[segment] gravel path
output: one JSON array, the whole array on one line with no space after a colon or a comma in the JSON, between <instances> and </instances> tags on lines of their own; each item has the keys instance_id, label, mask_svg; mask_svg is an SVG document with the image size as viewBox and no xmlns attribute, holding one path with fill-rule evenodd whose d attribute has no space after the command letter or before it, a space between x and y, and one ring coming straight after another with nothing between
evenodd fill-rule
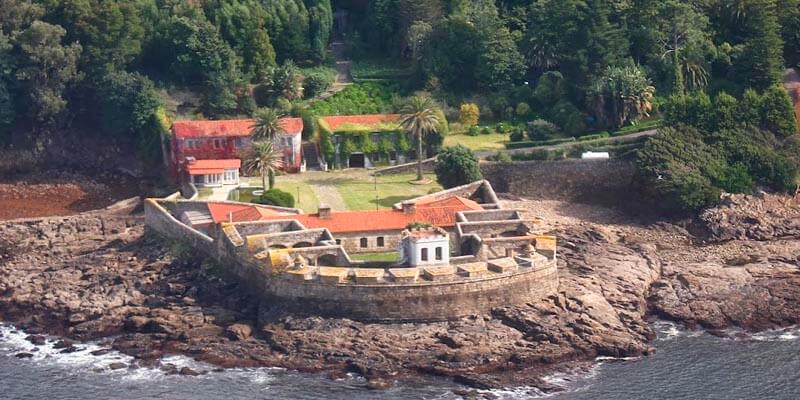
<instances>
[{"instance_id":1,"label":"gravel path","mask_svg":"<svg viewBox=\"0 0 800 400\"><path fill-rule=\"evenodd\" d=\"M308 171L301 174L293 174L281 176L286 180L295 180L307 183L315 193L320 204L326 204L336 211L343 211L348 209L342 197L336 187L338 180L343 177L339 174L332 174L328 172L318 171ZM354 171L353 174L360 173L355 171Z\"/></svg>"},{"instance_id":2,"label":"gravel path","mask_svg":"<svg viewBox=\"0 0 800 400\"><path fill-rule=\"evenodd\" d=\"M635 140L644 136L652 136L656 134L658 130L656 129L652 129L621 136L591 140L582 142L569 142L560 144L514 149L507 149L484 151L479 151L475 152L476 156L482 158L487 157L502 152L510 154L515 154L526 153L535 150L555 150L561 148L565 148L581 144L590 144L603 141L603 142L607 141L609 143L622 143Z\"/></svg>"}]
</instances>

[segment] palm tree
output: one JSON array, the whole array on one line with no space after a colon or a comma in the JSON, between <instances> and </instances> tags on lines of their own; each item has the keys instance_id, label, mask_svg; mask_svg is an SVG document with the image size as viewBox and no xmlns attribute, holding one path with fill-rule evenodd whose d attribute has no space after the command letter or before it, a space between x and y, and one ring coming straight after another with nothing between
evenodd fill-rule
<instances>
[{"instance_id":1,"label":"palm tree","mask_svg":"<svg viewBox=\"0 0 800 400\"><path fill-rule=\"evenodd\" d=\"M422 169L423 148L422 144L423 138L426 134L437 131L437 126L441 122L436 112L434 104L430 98L419 96L412 96L402 110L400 124L407 132L412 134L416 137L418 146L417 156L418 160L417 171L417 181L423 180Z\"/></svg>"},{"instance_id":2,"label":"palm tree","mask_svg":"<svg viewBox=\"0 0 800 400\"><path fill-rule=\"evenodd\" d=\"M272 141L277 136L283 132L283 128L280 122L280 114L275 110L271 108L261 108L254 114L255 122L251 129L251 136L254 141L264 140L268 140Z\"/></svg>"},{"instance_id":3,"label":"palm tree","mask_svg":"<svg viewBox=\"0 0 800 400\"><path fill-rule=\"evenodd\" d=\"M276 171L284 166L282 155L273 148L273 142L269 140L254 142L245 156L245 161L242 169L248 174L260 173L262 180L262 186L265 190L274 188L274 176ZM267 183L267 177L269 177L269 186Z\"/></svg>"}]
</instances>

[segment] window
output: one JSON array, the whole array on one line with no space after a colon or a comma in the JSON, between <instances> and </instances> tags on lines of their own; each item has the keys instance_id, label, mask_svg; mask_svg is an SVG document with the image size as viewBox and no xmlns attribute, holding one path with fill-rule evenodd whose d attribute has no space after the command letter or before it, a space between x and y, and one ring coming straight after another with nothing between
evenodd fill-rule
<instances>
[{"instance_id":1,"label":"window","mask_svg":"<svg viewBox=\"0 0 800 400\"><path fill-rule=\"evenodd\" d=\"M234 141L234 146L237 148L241 148L244 146L244 142L242 138L236 138Z\"/></svg>"},{"instance_id":2,"label":"window","mask_svg":"<svg viewBox=\"0 0 800 400\"><path fill-rule=\"evenodd\" d=\"M377 247L384 247L384 237L378 237L377 240Z\"/></svg>"},{"instance_id":3,"label":"window","mask_svg":"<svg viewBox=\"0 0 800 400\"><path fill-rule=\"evenodd\" d=\"M213 145L215 149L218 149L222 147L222 144L220 139L214 139L213 141Z\"/></svg>"},{"instance_id":4,"label":"window","mask_svg":"<svg viewBox=\"0 0 800 400\"><path fill-rule=\"evenodd\" d=\"M224 173L224 179L225 183L235 183L237 179L238 171L236 170L226 170Z\"/></svg>"},{"instance_id":5,"label":"window","mask_svg":"<svg viewBox=\"0 0 800 400\"><path fill-rule=\"evenodd\" d=\"M443 251L442 247L436 247L435 252L435 257L437 261L439 261L443 260Z\"/></svg>"},{"instance_id":6,"label":"window","mask_svg":"<svg viewBox=\"0 0 800 400\"><path fill-rule=\"evenodd\" d=\"M336 245L341 245L341 239L336 239Z\"/></svg>"},{"instance_id":7,"label":"window","mask_svg":"<svg viewBox=\"0 0 800 400\"><path fill-rule=\"evenodd\" d=\"M360 247L363 248L367 248L368 246L368 239L366 238L361 238L360 241Z\"/></svg>"},{"instance_id":8,"label":"window","mask_svg":"<svg viewBox=\"0 0 800 400\"><path fill-rule=\"evenodd\" d=\"M421 251L421 261L428 261L428 249L426 248L422 248Z\"/></svg>"}]
</instances>

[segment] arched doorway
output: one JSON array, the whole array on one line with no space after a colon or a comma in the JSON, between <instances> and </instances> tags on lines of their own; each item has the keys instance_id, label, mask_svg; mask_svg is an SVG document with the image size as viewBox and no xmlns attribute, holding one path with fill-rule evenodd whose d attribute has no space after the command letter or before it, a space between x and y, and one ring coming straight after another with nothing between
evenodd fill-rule
<instances>
[{"instance_id":1,"label":"arched doorway","mask_svg":"<svg viewBox=\"0 0 800 400\"><path fill-rule=\"evenodd\" d=\"M299 248L312 247L313 245L312 243L308 242L298 242L291 247L294 248Z\"/></svg>"}]
</instances>

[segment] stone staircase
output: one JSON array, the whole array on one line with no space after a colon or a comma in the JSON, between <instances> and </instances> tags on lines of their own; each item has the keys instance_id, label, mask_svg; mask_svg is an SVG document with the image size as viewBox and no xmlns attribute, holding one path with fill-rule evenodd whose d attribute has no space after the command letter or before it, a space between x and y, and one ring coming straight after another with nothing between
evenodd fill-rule
<instances>
[{"instance_id":1,"label":"stone staircase","mask_svg":"<svg viewBox=\"0 0 800 400\"><path fill-rule=\"evenodd\" d=\"M302 156L306 163L307 170L318 170L322 168L321 158L318 149L317 144L312 142L304 142L302 145Z\"/></svg>"}]
</instances>

